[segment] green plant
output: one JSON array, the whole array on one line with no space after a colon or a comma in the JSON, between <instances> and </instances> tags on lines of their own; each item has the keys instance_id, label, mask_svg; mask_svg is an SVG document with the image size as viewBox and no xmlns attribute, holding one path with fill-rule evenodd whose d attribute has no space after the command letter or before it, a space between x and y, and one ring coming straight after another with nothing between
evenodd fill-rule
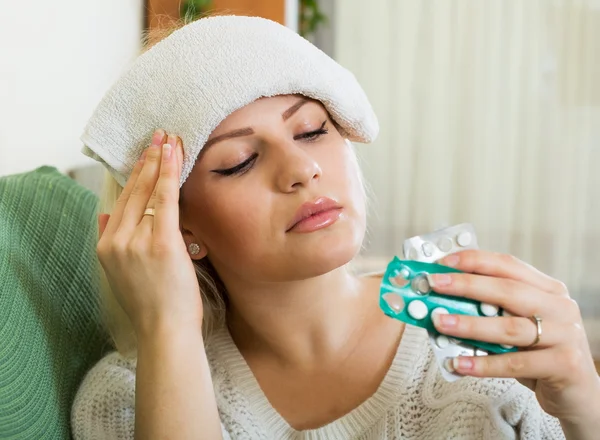
<instances>
[{"instance_id":1,"label":"green plant","mask_svg":"<svg viewBox=\"0 0 600 440\"><path fill-rule=\"evenodd\" d=\"M212 6L212 0L187 0L182 2L180 12L180 17L187 21L191 21L196 19L209 10Z\"/></svg>"},{"instance_id":2,"label":"green plant","mask_svg":"<svg viewBox=\"0 0 600 440\"><path fill-rule=\"evenodd\" d=\"M314 33L320 24L327 24L328 18L322 13L317 0L300 0L299 5L300 10L299 23L299 34L306 37ZM180 16L187 21L191 21L199 17L212 8L212 0L186 0L181 3Z\"/></svg>"},{"instance_id":3,"label":"green plant","mask_svg":"<svg viewBox=\"0 0 600 440\"><path fill-rule=\"evenodd\" d=\"M300 13L299 34L306 37L315 32L320 24L324 24L328 23L328 19L326 15L323 14L319 7L318 0L300 0Z\"/></svg>"}]
</instances>

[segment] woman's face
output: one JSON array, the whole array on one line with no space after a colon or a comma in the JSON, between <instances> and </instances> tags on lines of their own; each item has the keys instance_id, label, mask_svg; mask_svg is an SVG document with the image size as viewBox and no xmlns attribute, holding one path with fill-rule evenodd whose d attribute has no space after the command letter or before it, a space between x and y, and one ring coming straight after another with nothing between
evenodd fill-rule
<instances>
[{"instance_id":1,"label":"woman's face","mask_svg":"<svg viewBox=\"0 0 600 440\"><path fill-rule=\"evenodd\" d=\"M250 282L274 282L299 280L324 274L350 261L360 249L365 233L365 196L355 155L351 147L337 131L321 103L296 95L287 95L260 99L232 113L212 133L181 192L181 219L186 243L196 242L204 247L211 262L224 280L231 277ZM314 214L293 226L299 218Z\"/></svg>"}]
</instances>

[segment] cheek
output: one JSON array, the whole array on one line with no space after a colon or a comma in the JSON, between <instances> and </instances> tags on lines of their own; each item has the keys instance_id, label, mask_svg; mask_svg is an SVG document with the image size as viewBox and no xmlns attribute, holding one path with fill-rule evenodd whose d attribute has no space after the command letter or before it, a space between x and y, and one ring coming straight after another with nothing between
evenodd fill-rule
<instances>
[{"instance_id":1,"label":"cheek","mask_svg":"<svg viewBox=\"0 0 600 440\"><path fill-rule=\"evenodd\" d=\"M250 258L256 248L252 241L261 236L256 232L264 228L264 214L260 212L261 205L248 197L249 191L242 194L226 194L221 190L218 197L207 197L202 204L196 211L206 213L198 216L196 221L197 229L196 233L207 247L211 255L221 260L242 260Z\"/></svg>"},{"instance_id":2,"label":"cheek","mask_svg":"<svg viewBox=\"0 0 600 440\"><path fill-rule=\"evenodd\" d=\"M346 203L350 203L357 216L363 220L366 214L366 197L364 184L361 175L361 171L356 156L351 147L344 143L338 147L335 155L331 155L331 159L329 165L329 171L333 176L343 194L339 195L345 198Z\"/></svg>"}]
</instances>

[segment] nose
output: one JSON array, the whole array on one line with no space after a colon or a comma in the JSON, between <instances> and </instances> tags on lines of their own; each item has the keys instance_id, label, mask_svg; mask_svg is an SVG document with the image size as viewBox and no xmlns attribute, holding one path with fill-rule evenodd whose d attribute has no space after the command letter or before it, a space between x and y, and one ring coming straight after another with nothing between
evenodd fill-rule
<instances>
[{"instance_id":1,"label":"nose","mask_svg":"<svg viewBox=\"0 0 600 440\"><path fill-rule=\"evenodd\" d=\"M275 173L275 182L279 191L286 193L290 193L308 186L319 179L322 175L322 171L317 160L308 153L302 148L289 142L284 148L281 148L280 158L277 162Z\"/></svg>"}]
</instances>

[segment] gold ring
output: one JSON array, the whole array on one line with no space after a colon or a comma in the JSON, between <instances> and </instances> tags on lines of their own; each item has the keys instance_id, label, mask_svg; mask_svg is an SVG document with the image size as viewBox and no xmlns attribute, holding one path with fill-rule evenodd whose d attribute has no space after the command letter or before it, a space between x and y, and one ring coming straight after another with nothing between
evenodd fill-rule
<instances>
[{"instance_id":1,"label":"gold ring","mask_svg":"<svg viewBox=\"0 0 600 440\"><path fill-rule=\"evenodd\" d=\"M153 208L146 208L143 214L144 215L154 216L155 214L155 209Z\"/></svg>"},{"instance_id":2,"label":"gold ring","mask_svg":"<svg viewBox=\"0 0 600 440\"><path fill-rule=\"evenodd\" d=\"M537 315L533 315L528 318L536 325L536 336L534 341L528 346L525 348L532 348L536 346L540 341L542 334L542 318Z\"/></svg>"}]
</instances>

